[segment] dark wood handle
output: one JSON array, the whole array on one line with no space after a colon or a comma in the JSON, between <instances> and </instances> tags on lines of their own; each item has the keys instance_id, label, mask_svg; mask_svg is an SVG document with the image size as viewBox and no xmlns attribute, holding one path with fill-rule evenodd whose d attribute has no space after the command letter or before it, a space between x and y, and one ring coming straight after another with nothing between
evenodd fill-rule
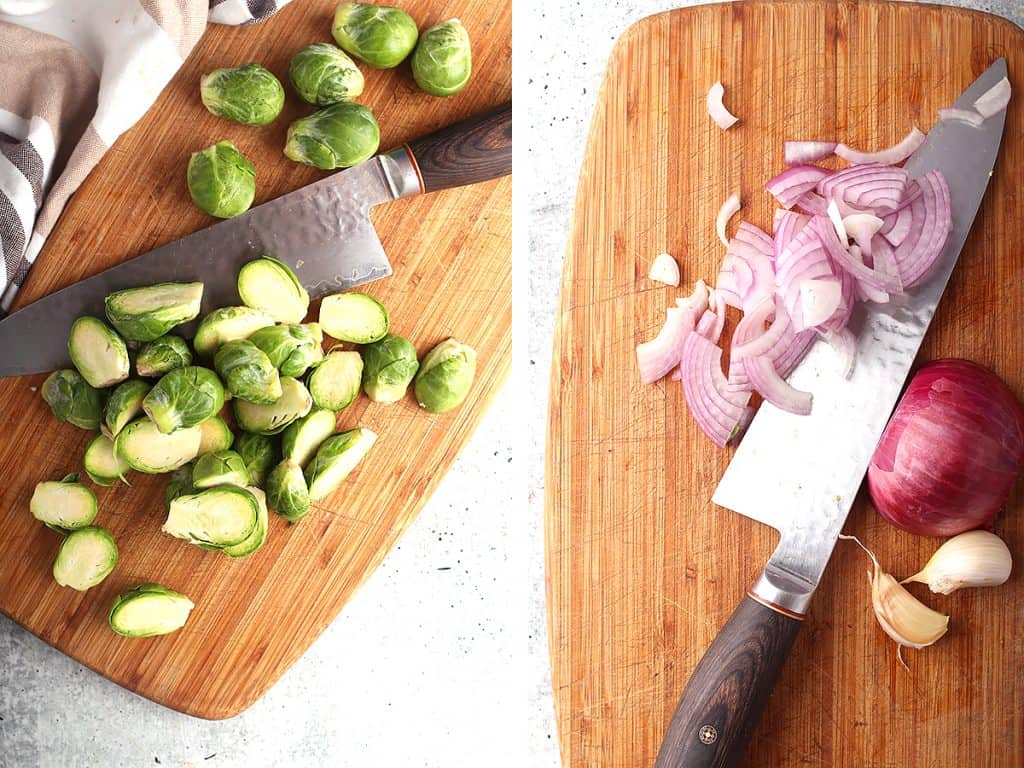
<instances>
[{"instance_id":1,"label":"dark wood handle","mask_svg":"<svg viewBox=\"0 0 1024 768\"><path fill-rule=\"evenodd\" d=\"M746 746L793 644L801 621L782 614L753 599L749 595L744 598L701 659L688 682L673 716L655 764L656 768L734 768L741 765Z\"/></svg>"},{"instance_id":2,"label":"dark wood handle","mask_svg":"<svg viewBox=\"0 0 1024 768\"><path fill-rule=\"evenodd\" d=\"M465 120L410 143L409 150L418 168L424 193L486 181L512 174L512 104L508 102L500 107Z\"/></svg>"}]
</instances>

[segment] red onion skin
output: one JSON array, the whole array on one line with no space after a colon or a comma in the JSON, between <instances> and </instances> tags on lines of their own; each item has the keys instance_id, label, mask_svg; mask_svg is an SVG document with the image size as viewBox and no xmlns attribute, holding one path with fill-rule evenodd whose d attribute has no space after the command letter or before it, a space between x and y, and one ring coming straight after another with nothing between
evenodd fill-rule
<instances>
[{"instance_id":1,"label":"red onion skin","mask_svg":"<svg viewBox=\"0 0 1024 768\"><path fill-rule=\"evenodd\" d=\"M877 511L893 525L913 533L934 536L951 536L986 525L1003 507L1024 463L1024 408L1008 387L991 370L967 360L945 359L926 364L913 377L883 434L867 472L868 488Z\"/></svg>"}]
</instances>

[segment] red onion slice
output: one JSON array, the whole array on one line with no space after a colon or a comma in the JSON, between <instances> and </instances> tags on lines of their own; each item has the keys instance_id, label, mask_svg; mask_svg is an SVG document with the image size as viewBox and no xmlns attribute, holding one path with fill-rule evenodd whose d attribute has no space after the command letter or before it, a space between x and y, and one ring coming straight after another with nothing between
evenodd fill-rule
<instances>
[{"instance_id":1,"label":"red onion slice","mask_svg":"<svg viewBox=\"0 0 1024 768\"><path fill-rule=\"evenodd\" d=\"M815 161L831 155L837 146L836 142L818 141L798 141L786 140L784 144L784 164L791 166Z\"/></svg>"},{"instance_id":2,"label":"red onion slice","mask_svg":"<svg viewBox=\"0 0 1024 768\"><path fill-rule=\"evenodd\" d=\"M851 275L855 280L868 286L882 291L893 292L899 289L899 283L890 275L883 274L867 266L858 258L853 258L847 249L839 241L831 224L827 218L818 216L814 219L810 226L816 227L819 237L829 256L836 266Z\"/></svg>"},{"instance_id":3,"label":"red onion slice","mask_svg":"<svg viewBox=\"0 0 1024 768\"><path fill-rule=\"evenodd\" d=\"M912 225L913 219L912 208L909 206L900 208L900 209L883 217L884 226L879 231L889 243L894 246L898 246L906 237L909 233Z\"/></svg>"},{"instance_id":4,"label":"red onion slice","mask_svg":"<svg viewBox=\"0 0 1024 768\"><path fill-rule=\"evenodd\" d=\"M977 111L970 109L949 108L937 109L940 120L947 120L964 122L979 128L983 124L985 117Z\"/></svg>"},{"instance_id":5,"label":"red onion slice","mask_svg":"<svg viewBox=\"0 0 1024 768\"><path fill-rule=\"evenodd\" d=\"M780 256L783 251L808 221L806 216L790 211L782 211L782 215L777 217L775 228L775 237L773 245L773 260L778 266Z\"/></svg>"},{"instance_id":6,"label":"red onion slice","mask_svg":"<svg viewBox=\"0 0 1024 768\"><path fill-rule=\"evenodd\" d=\"M914 227L917 231L906 238L895 250L895 258L904 289L909 288L921 281L930 270L943 251L952 226L950 197L948 186L941 172L935 168L916 181L922 192L921 198L913 205Z\"/></svg>"},{"instance_id":7,"label":"red onion slice","mask_svg":"<svg viewBox=\"0 0 1024 768\"><path fill-rule=\"evenodd\" d=\"M883 219L867 213L859 213L846 216L843 220L844 229L849 238L853 239L865 256L870 257L872 253L872 247L871 243L874 236L884 225Z\"/></svg>"},{"instance_id":8,"label":"red onion slice","mask_svg":"<svg viewBox=\"0 0 1024 768\"><path fill-rule=\"evenodd\" d=\"M749 391L731 389L721 367L722 349L696 332L687 336L683 349L681 366L683 373L682 381L684 394L690 412L700 428L717 446L724 447L738 432L750 395Z\"/></svg>"},{"instance_id":9,"label":"red onion slice","mask_svg":"<svg viewBox=\"0 0 1024 768\"><path fill-rule=\"evenodd\" d=\"M855 366L857 341L855 337L849 329L845 328L837 332L830 331L824 334L824 339L836 352L840 360L840 369L844 378L849 379L852 375Z\"/></svg>"},{"instance_id":10,"label":"red onion slice","mask_svg":"<svg viewBox=\"0 0 1024 768\"><path fill-rule=\"evenodd\" d=\"M1011 86L1009 80L1005 76L1003 78L974 102L974 107L985 119L1005 109L1009 102L1011 95Z\"/></svg>"},{"instance_id":11,"label":"red onion slice","mask_svg":"<svg viewBox=\"0 0 1024 768\"><path fill-rule=\"evenodd\" d=\"M809 191L800 197L794 206L805 214L809 215L826 214L827 202L825 198L813 191Z\"/></svg>"},{"instance_id":12,"label":"red onion slice","mask_svg":"<svg viewBox=\"0 0 1024 768\"><path fill-rule=\"evenodd\" d=\"M646 384L653 383L663 377L679 364L685 339L694 329L695 314L691 308L669 307L666 311L666 321L654 339L640 344L636 348L636 356L642 382Z\"/></svg>"},{"instance_id":13,"label":"red onion slice","mask_svg":"<svg viewBox=\"0 0 1024 768\"><path fill-rule=\"evenodd\" d=\"M851 164L860 165L875 163L886 165L894 165L907 159L924 141L925 135L915 126L906 137L897 144L883 150L872 152L864 152L853 149L845 144L838 144L835 148L834 153Z\"/></svg>"},{"instance_id":14,"label":"red onion slice","mask_svg":"<svg viewBox=\"0 0 1024 768\"><path fill-rule=\"evenodd\" d=\"M730 113L723 103L724 93L724 87L720 81L716 81L707 93L706 102L708 112L712 119L721 129L726 130L736 123L739 118Z\"/></svg>"},{"instance_id":15,"label":"red onion slice","mask_svg":"<svg viewBox=\"0 0 1024 768\"><path fill-rule=\"evenodd\" d=\"M813 327L824 323L834 315L842 302L842 285L838 278L805 279L799 284L801 314L804 327ZM802 327L795 330L803 330Z\"/></svg>"},{"instance_id":16,"label":"red onion slice","mask_svg":"<svg viewBox=\"0 0 1024 768\"><path fill-rule=\"evenodd\" d=\"M804 194L816 188L818 184L830 175L827 170L814 166L800 165L786 170L766 182L765 187L776 199L782 207L788 209L793 207Z\"/></svg>"},{"instance_id":17,"label":"red onion slice","mask_svg":"<svg viewBox=\"0 0 1024 768\"><path fill-rule=\"evenodd\" d=\"M824 178L817 184L817 192L827 200L834 199L841 200L859 209L876 213L896 208L902 200L909 180L907 173L903 169L876 164L855 166L839 171Z\"/></svg>"},{"instance_id":18,"label":"red onion slice","mask_svg":"<svg viewBox=\"0 0 1024 768\"><path fill-rule=\"evenodd\" d=\"M810 393L797 390L789 385L777 372L771 360L766 357L749 357L744 359L743 363L751 384L758 393L768 402L783 410L800 415L806 415L810 413L813 399Z\"/></svg>"},{"instance_id":19,"label":"red onion slice","mask_svg":"<svg viewBox=\"0 0 1024 768\"><path fill-rule=\"evenodd\" d=\"M864 301L869 301L877 303L888 303L890 297L888 293L861 282L855 282L855 296L857 300ZM868 262L864 259L862 251L858 245L852 245L849 249L852 258L859 260L869 266ZM891 273L883 273L890 275L897 279L899 275L891 275ZM841 325L845 326L845 322Z\"/></svg>"},{"instance_id":20,"label":"red onion slice","mask_svg":"<svg viewBox=\"0 0 1024 768\"><path fill-rule=\"evenodd\" d=\"M726 226L730 218L740 210L741 204L738 194L733 193L724 201L716 217L716 231L721 242L728 247L729 241L726 235Z\"/></svg>"},{"instance_id":21,"label":"red onion slice","mask_svg":"<svg viewBox=\"0 0 1024 768\"><path fill-rule=\"evenodd\" d=\"M780 377L787 378L804 358L817 339L819 334L812 330L805 330L793 336L786 347L775 359L775 367Z\"/></svg>"}]
</instances>

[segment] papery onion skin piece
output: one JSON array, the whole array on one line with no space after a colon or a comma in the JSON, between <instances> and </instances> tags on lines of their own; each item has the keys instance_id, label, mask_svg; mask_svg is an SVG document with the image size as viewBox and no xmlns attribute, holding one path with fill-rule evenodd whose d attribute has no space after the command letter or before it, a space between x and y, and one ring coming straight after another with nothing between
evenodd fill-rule
<instances>
[{"instance_id":1,"label":"papery onion skin piece","mask_svg":"<svg viewBox=\"0 0 1024 768\"><path fill-rule=\"evenodd\" d=\"M726 130L736 123L739 118L728 111L723 102L724 94L724 87L720 81L716 81L709 90L706 99L706 103L709 114L713 120L722 130Z\"/></svg>"},{"instance_id":2,"label":"papery onion skin piece","mask_svg":"<svg viewBox=\"0 0 1024 768\"><path fill-rule=\"evenodd\" d=\"M841 158L854 165L861 165L875 163L886 165L895 165L907 159L925 140L925 135L915 126L906 137L896 144L883 150L872 152L865 152L856 150L845 144L838 144L835 148L834 153Z\"/></svg>"},{"instance_id":3,"label":"papery onion skin piece","mask_svg":"<svg viewBox=\"0 0 1024 768\"><path fill-rule=\"evenodd\" d=\"M867 477L870 494L878 513L898 527L916 534L935 536L950 536L985 525L998 513L1008 497L1024 463L1024 409L1012 391L991 370L968 360L942 359L923 366L912 379L881 438L869 466Z\"/></svg>"}]
</instances>

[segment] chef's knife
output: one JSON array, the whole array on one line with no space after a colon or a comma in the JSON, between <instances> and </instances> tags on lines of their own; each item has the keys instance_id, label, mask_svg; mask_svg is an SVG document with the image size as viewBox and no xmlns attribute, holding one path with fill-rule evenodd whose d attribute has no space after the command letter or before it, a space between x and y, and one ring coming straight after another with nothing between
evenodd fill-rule
<instances>
[{"instance_id":1,"label":"chef's knife","mask_svg":"<svg viewBox=\"0 0 1024 768\"><path fill-rule=\"evenodd\" d=\"M165 245L49 295L0 321L0 377L55 370L68 362L66 342L72 322L81 315L104 316L103 297L116 290L167 281L203 281L203 314L218 306L239 304L235 279L243 263L267 253L291 266L312 297L353 287L391 274L391 267L370 218L370 207L404 197L488 180L511 174L511 103L466 120L268 202L237 216Z\"/></svg>"},{"instance_id":2,"label":"chef's knife","mask_svg":"<svg viewBox=\"0 0 1024 768\"><path fill-rule=\"evenodd\" d=\"M655 764L657 768L722 768L740 765L749 739L790 650L873 454L971 227L992 171L1003 132L1005 111L987 119L980 128L953 121L939 121L905 166L913 179L937 167L951 187L952 229L944 252L927 282L911 290L901 303L868 306L859 337L855 371L849 380L842 378L836 358L828 346L817 344L789 380L794 387L814 392L813 410L809 416L795 416L764 403L744 436L713 497L713 502L775 527L782 536L768 564L697 665L681 697ZM966 90L955 106L970 109L976 99L1007 74L1005 59L999 59Z\"/></svg>"}]
</instances>

